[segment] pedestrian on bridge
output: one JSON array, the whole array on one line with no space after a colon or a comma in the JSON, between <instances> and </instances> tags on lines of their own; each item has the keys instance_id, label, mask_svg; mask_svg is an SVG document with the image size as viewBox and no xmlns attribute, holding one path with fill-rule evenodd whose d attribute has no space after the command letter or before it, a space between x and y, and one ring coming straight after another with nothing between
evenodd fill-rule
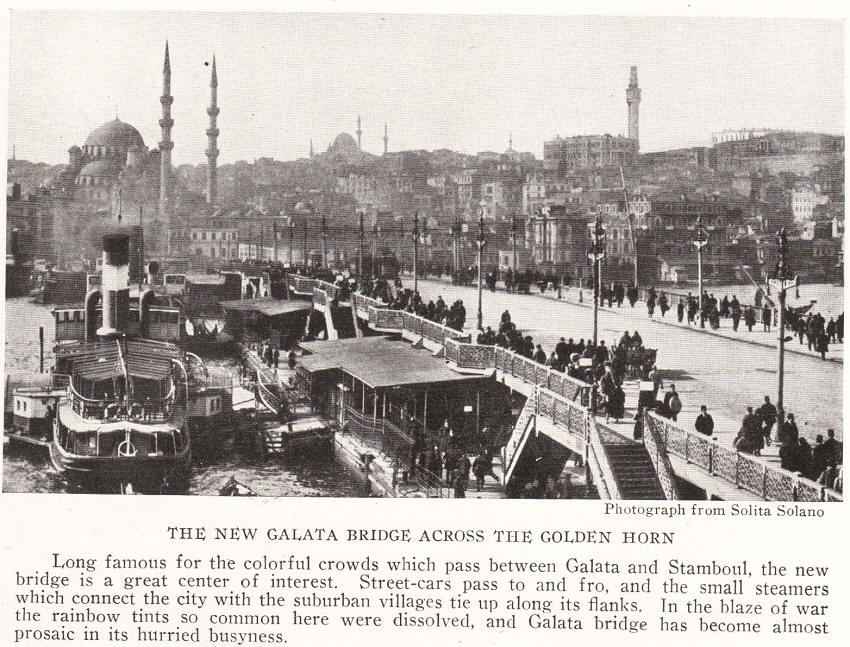
<instances>
[{"instance_id":1,"label":"pedestrian on bridge","mask_svg":"<svg viewBox=\"0 0 850 647\"><path fill-rule=\"evenodd\" d=\"M756 318L754 310L752 306L748 306L745 311L744 316L745 323L747 327L749 332L752 332L752 329L756 322Z\"/></svg>"},{"instance_id":2,"label":"pedestrian on bridge","mask_svg":"<svg viewBox=\"0 0 850 647\"><path fill-rule=\"evenodd\" d=\"M766 395L764 398L764 404L761 405L756 412L760 421L762 434L766 445L770 447L771 441L771 431L777 419L777 408L770 402L770 397ZM791 419L793 420L793 415Z\"/></svg>"},{"instance_id":3,"label":"pedestrian on bridge","mask_svg":"<svg viewBox=\"0 0 850 647\"><path fill-rule=\"evenodd\" d=\"M683 322L685 308L684 303L684 299L680 298L678 303L677 310L677 314L678 322L681 323Z\"/></svg>"},{"instance_id":4,"label":"pedestrian on bridge","mask_svg":"<svg viewBox=\"0 0 850 647\"><path fill-rule=\"evenodd\" d=\"M713 417L707 412L707 405L701 405L701 412L697 417L695 423L695 428L698 432L707 436L712 436L714 427Z\"/></svg>"},{"instance_id":5,"label":"pedestrian on bridge","mask_svg":"<svg viewBox=\"0 0 850 647\"><path fill-rule=\"evenodd\" d=\"M770 332L771 327L772 315L772 311L770 307L766 303L762 309L762 313L763 332Z\"/></svg>"}]
</instances>

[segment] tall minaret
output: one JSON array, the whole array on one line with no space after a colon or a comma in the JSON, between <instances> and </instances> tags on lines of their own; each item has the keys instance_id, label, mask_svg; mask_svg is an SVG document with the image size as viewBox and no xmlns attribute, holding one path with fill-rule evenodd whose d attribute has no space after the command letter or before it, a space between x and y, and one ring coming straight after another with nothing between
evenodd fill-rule
<instances>
[{"instance_id":1,"label":"tall minaret","mask_svg":"<svg viewBox=\"0 0 850 647\"><path fill-rule=\"evenodd\" d=\"M384 143L384 155L386 155L388 151L388 139L387 126L387 122L385 122L383 141Z\"/></svg>"},{"instance_id":2,"label":"tall minaret","mask_svg":"<svg viewBox=\"0 0 850 647\"><path fill-rule=\"evenodd\" d=\"M221 111L217 105L217 79L216 60L214 54L212 62L212 66L210 86L211 90L210 95L210 105L207 111L209 118L209 127L206 132L208 139L208 147L206 154L208 160L207 179L207 202L211 205L215 205L217 200L217 158L219 154L217 147L217 137L219 133L217 126L217 117Z\"/></svg>"},{"instance_id":3,"label":"tall minaret","mask_svg":"<svg viewBox=\"0 0 850 647\"><path fill-rule=\"evenodd\" d=\"M357 141L358 149L362 151L361 144L361 137L362 133L361 126L361 119L360 115L358 115L357 122L357 131L356 129Z\"/></svg>"},{"instance_id":4,"label":"tall minaret","mask_svg":"<svg viewBox=\"0 0 850 647\"><path fill-rule=\"evenodd\" d=\"M632 66L630 70L630 79L629 84L626 90L626 98L628 109L628 137L632 139L639 140L639 107L641 96L641 92L638 86L637 70L637 66Z\"/></svg>"},{"instance_id":5,"label":"tall minaret","mask_svg":"<svg viewBox=\"0 0 850 647\"><path fill-rule=\"evenodd\" d=\"M171 116L171 107L173 100L171 93L171 75L168 42L166 42L163 72L163 93L160 99L162 106L162 117L159 122L162 130L162 140L159 144L160 150L160 190L159 215L161 219L167 219L168 213L168 201L170 197L171 163L171 152L173 145L171 138L171 129L174 122Z\"/></svg>"}]
</instances>

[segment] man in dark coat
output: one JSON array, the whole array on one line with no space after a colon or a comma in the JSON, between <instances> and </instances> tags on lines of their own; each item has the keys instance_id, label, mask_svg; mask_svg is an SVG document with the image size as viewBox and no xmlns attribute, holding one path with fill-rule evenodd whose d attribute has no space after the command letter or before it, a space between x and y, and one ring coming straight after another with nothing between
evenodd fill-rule
<instances>
[{"instance_id":1,"label":"man in dark coat","mask_svg":"<svg viewBox=\"0 0 850 647\"><path fill-rule=\"evenodd\" d=\"M798 445L799 431L795 422L793 413L788 413L784 422L783 422L781 430L778 430L778 440L782 445L789 444Z\"/></svg>"},{"instance_id":2,"label":"man in dark coat","mask_svg":"<svg viewBox=\"0 0 850 647\"><path fill-rule=\"evenodd\" d=\"M762 424L762 433L764 437L766 445L770 446L771 440L771 432L777 417L777 409L770 401L769 396L764 396L764 404L761 405L756 412Z\"/></svg>"},{"instance_id":3,"label":"man in dark coat","mask_svg":"<svg viewBox=\"0 0 850 647\"><path fill-rule=\"evenodd\" d=\"M820 354L822 359L825 359L825 355L829 348L829 337L823 329L820 329L816 334L815 345L816 349Z\"/></svg>"},{"instance_id":4,"label":"man in dark coat","mask_svg":"<svg viewBox=\"0 0 850 647\"><path fill-rule=\"evenodd\" d=\"M760 455L760 451L763 446L763 437L761 429L761 423L758 417L753 411L753 407L747 406L747 414L743 417L741 428L748 446L755 455Z\"/></svg>"},{"instance_id":5,"label":"man in dark coat","mask_svg":"<svg viewBox=\"0 0 850 647\"><path fill-rule=\"evenodd\" d=\"M816 445L812 449L812 456L810 470L807 476L813 480L817 480L818 478L828 465L828 448L824 443L823 435L816 435Z\"/></svg>"},{"instance_id":6,"label":"man in dark coat","mask_svg":"<svg viewBox=\"0 0 850 647\"><path fill-rule=\"evenodd\" d=\"M745 323L747 327L749 332L752 332L752 329L756 322L755 313L751 305L746 310L744 315Z\"/></svg>"},{"instance_id":7,"label":"man in dark coat","mask_svg":"<svg viewBox=\"0 0 850 647\"><path fill-rule=\"evenodd\" d=\"M762 316L763 332L770 332L772 316L772 311L768 305L765 305L762 310Z\"/></svg>"},{"instance_id":8,"label":"man in dark coat","mask_svg":"<svg viewBox=\"0 0 850 647\"><path fill-rule=\"evenodd\" d=\"M707 411L706 405L701 405L701 412L697 417L695 423L695 428L698 432L707 436L711 436L713 434L714 424L712 416Z\"/></svg>"},{"instance_id":9,"label":"man in dark coat","mask_svg":"<svg viewBox=\"0 0 850 647\"><path fill-rule=\"evenodd\" d=\"M678 303L677 310L677 314L678 322L681 323L683 322L684 312L685 308L684 304L684 300L680 298Z\"/></svg>"}]
</instances>

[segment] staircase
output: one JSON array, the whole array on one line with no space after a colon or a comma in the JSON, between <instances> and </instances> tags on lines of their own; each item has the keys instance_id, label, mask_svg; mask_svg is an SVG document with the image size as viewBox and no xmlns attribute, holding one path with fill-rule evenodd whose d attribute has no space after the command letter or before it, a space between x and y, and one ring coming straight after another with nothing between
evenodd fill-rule
<instances>
[{"instance_id":1,"label":"staircase","mask_svg":"<svg viewBox=\"0 0 850 647\"><path fill-rule=\"evenodd\" d=\"M614 477L622 499L665 500L666 497L649 454L644 445L636 442L610 442L606 438L603 442L609 465Z\"/></svg>"},{"instance_id":2,"label":"staircase","mask_svg":"<svg viewBox=\"0 0 850 647\"><path fill-rule=\"evenodd\" d=\"M514 475L520 462L527 462L529 457L522 455L532 453L525 451L528 447L528 441L535 431L535 411L536 407L534 394L527 399L517 419L511 436L503 450L503 483L507 484Z\"/></svg>"},{"instance_id":3,"label":"staircase","mask_svg":"<svg viewBox=\"0 0 850 647\"><path fill-rule=\"evenodd\" d=\"M327 308L330 312L330 316L333 328L337 339L351 338L358 336L355 327L351 306L340 306L334 307L329 305Z\"/></svg>"}]
</instances>

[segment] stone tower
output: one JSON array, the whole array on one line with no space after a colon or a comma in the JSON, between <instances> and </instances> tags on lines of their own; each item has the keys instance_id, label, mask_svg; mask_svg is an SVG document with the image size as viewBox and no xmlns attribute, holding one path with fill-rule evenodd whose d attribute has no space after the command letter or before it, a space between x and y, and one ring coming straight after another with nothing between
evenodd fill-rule
<instances>
[{"instance_id":1,"label":"stone tower","mask_svg":"<svg viewBox=\"0 0 850 647\"><path fill-rule=\"evenodd\" d=\"M637 70L637 66L632 66L630 70L630 79L629 84L626 90L626 98L628 109L628 137L639 141L639 107L641 96L641 92L638 85Z\"/></svg>"},{"instance_id":2,"label":"stone tower","mask_svg":"<svg viewBox=\"0 0 850 647\"><path fill-rule=\"evenodd\" d=\"M362 150L361 145L361 137L362 133L361 126L361 118L358 114L357 123L357 128L356 132L357 138L357 144L358 150Z\"/></svg>"},{"instance_id":3,"label":"stone tower","mask_svg":"<svg viewBox=\"0 0 850 647\"><path fill-rule=\"evenodd\" d=\"M387 122L385 122L383 141L384 145L384 155L386 155L388 151L388 139L387 126Z\"/></svg>"},{"instance_id":4,"label":"stone tower","mask_svg":"<svg viewBox=\"0 0 850 647\"><path fill-rule=\"evenodd\" d=\"M214 54L212 62L212 66L210 86L210 105L207 110L209 117L209 127L206 131L208 138L208 146L206 153L208 162L207 177L207 202L211 205L215 205L217 200L217 158L219 154L217 147L217 137L219 133L217 126L217 120L220 110L217 105L217 79L216 60Z\"/></svg>"},{"instance_id":5,"label":"stone tower","mask_svg":"<svg viewBox=\"0 0 850 647\"><path fill-rule=\"evenodd\" d=\"M171 93L171 75L168 42L166 42L163 72L163 93L160 99L162 107L162 116L159 122L162 130L162 140L159 144L160 152L160 185L159 218L167 221L168 213L168 202L170 197L171 165L171 152L173 145L171 138L171 129L174 122L171 116L171 107L173 100Z\"/></svg>"}]
</instances>

